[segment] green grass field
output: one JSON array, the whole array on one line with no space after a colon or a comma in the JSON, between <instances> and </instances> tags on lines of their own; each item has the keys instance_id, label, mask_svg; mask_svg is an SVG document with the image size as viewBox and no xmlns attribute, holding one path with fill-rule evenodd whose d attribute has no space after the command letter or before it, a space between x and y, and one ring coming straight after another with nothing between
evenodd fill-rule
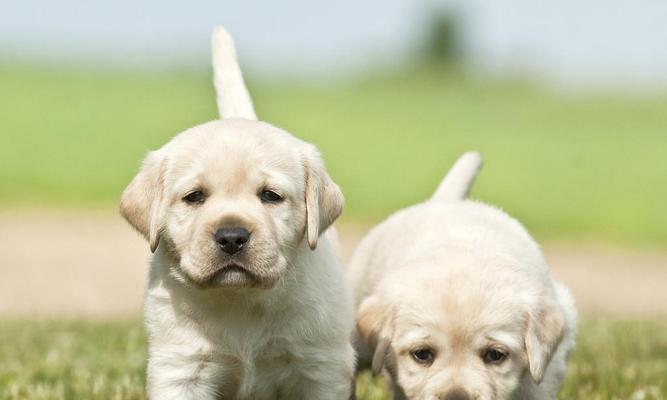
<instances>
[{"instance_id":1,"label":"green grass field","mask_svg":"<svg viewBox=\"0 0 667 400\"><path fill-rule=\"evenodd\" d=\"M436 72L428 68L419 68L398 74L374 76L352 82L321 85L257 82L251 87L260 117L318 145L326 157L330 172L346 193L347 203L344 219L374 222L398 208L428 197L454 159L466 149L481 150L487 163L473 195L507 209L541 237L589 238L655 245L667 241L667 184L667 95L642 100L590 95L563 98L518 82L478 82L457 73ZM0 68L0 160L0 203L4 206L90 207L115 205L121 190L135 172L144 154L185 128L216 117L213 89L208 73L137 73L40 70L7 66Z\"/></svg>"},{"instance_id":2,"label":"green grass field","mask_svg":"<svg viewBox=\"0 0 667 400\"><path fill-rule=\"evenodd\" d=\"M10 320L0 324L0 399L128 399L144 399L146 353L144 332L139 321L99 322L72 320L44 321ZM613 321L601 319L589 319L583 322L579 333L578 346L571 360L568 376L558 399L605 400L625 399L658 400L667 398L667 322ZM366 375L362 376L356 389L360 400L388 399L381 381Z\"/></svg>"}]
</instances>

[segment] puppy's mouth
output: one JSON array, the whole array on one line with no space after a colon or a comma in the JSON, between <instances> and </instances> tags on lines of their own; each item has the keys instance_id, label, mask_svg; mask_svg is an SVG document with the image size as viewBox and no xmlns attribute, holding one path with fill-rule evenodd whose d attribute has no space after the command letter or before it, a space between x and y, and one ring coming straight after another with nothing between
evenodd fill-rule
<instances>
[{"instance_id":1,"label":"puppy's mouth","mask_svg":"<svg viewBox=\"0 0 667 400\"><path fill-rule=\"evenodd\" d=\"M207 257L202 259L188 255L174 265L173 274L180 281L201 289L227 288L232 289L270 289L280 280L280 274L284 268L280 259L275 260L271 259L261 258L265 263L258 263L246 259L247 257L229 257L225 258L219 257Z\"/></svg>"},{"instance_id":2,"label":"puppy's mouth","mask_svg":"<svg viewBox=\"0 0 667 400\"><path fill-rule=\"evenodd\" d=\"M233 262L225 265L213 274L208 283L208 286L215 287L250 287L258 285L258 277L240 264Z\"/></svg>"}]
</instances>

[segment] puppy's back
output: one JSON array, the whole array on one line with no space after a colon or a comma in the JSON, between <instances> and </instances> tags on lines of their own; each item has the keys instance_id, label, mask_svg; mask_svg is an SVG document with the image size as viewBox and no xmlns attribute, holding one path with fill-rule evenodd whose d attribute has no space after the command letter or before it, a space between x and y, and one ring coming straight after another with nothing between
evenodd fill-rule
<instances>
[{"instance_id":1,"label":"puppy's back","mask_svg":"<svg viewBox=\"0 0 667 400\"><path fill-rule=\"evenodd\" d=\"M445 258L453 252L458 253L464 251L480 257L496 254L502 254L508 257L524 260L525 266L529 273L539 275L541 279L547 279L549 272L538 246L522 225L517 221L499 209L477 201L468 200L451 202L445 201L429 200L429 201L398 211L373 229L362 241L350 259L347 274L357 303L373 291L381 278L390 272L410 264L415 260L427 257Z\"/></svg>"}]
</instances>

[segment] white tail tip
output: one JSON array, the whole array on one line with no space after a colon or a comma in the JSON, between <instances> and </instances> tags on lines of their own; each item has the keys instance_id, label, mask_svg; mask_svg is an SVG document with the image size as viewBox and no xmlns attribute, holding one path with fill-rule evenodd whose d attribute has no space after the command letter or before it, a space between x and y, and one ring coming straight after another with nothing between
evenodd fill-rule
<instances>
[{"instance_id":1,"label":"white tail tip","mask_svg":"<svg viewBox=\"0 0 667 400\"><path fill-rule=\"evenodd\" d=\"M433 200L444 201L453 201L466 199L471 189L475 179L482 165L482 158L480 154L476 152L465 152L454 164L438 187L432 198Z\"/></svg>"},{"instance_id":2,"label":"white tail tip","mask_svg":"<svg viewBox=\"0 0 667 400\"><path fill-rule=\"evenodd\" d=\"M233 40L231 36L222 26L218 26L213 30L212 39L212 50L214 81L216 92L218 111L221 118L244 118L253 120L257 119L252 102L251 98L245 85L237 57Z\"/></svg>"}]
</instances>

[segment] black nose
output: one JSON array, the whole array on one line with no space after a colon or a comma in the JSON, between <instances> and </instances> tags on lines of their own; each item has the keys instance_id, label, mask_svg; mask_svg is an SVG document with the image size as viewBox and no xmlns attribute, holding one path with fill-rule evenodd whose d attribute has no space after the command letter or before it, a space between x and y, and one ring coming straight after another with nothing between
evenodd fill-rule
<instances>
[{"instance_id":1,"label":"black nose","mask_svg":"<svg viewBox=\"0 0 667 400\"><path fill-rule=\"evenodd\" d=\"M214 239L225 253L232 255L240 251L250 238L250 233L247 229L240 227L224 227L217 230L214 236Z\"/></svg>"},{"instance_id":2,"label":"black nose","mask_svg":"<svg viewBox=\"0 0 667 400\"><path fill-rule=\"evenodd\" d=\"M444 400L471 400L472 398L465 390L458 388L455 389L450 391L444 394L439 396L439 399Z\"/></svg>"}]
</instances>

